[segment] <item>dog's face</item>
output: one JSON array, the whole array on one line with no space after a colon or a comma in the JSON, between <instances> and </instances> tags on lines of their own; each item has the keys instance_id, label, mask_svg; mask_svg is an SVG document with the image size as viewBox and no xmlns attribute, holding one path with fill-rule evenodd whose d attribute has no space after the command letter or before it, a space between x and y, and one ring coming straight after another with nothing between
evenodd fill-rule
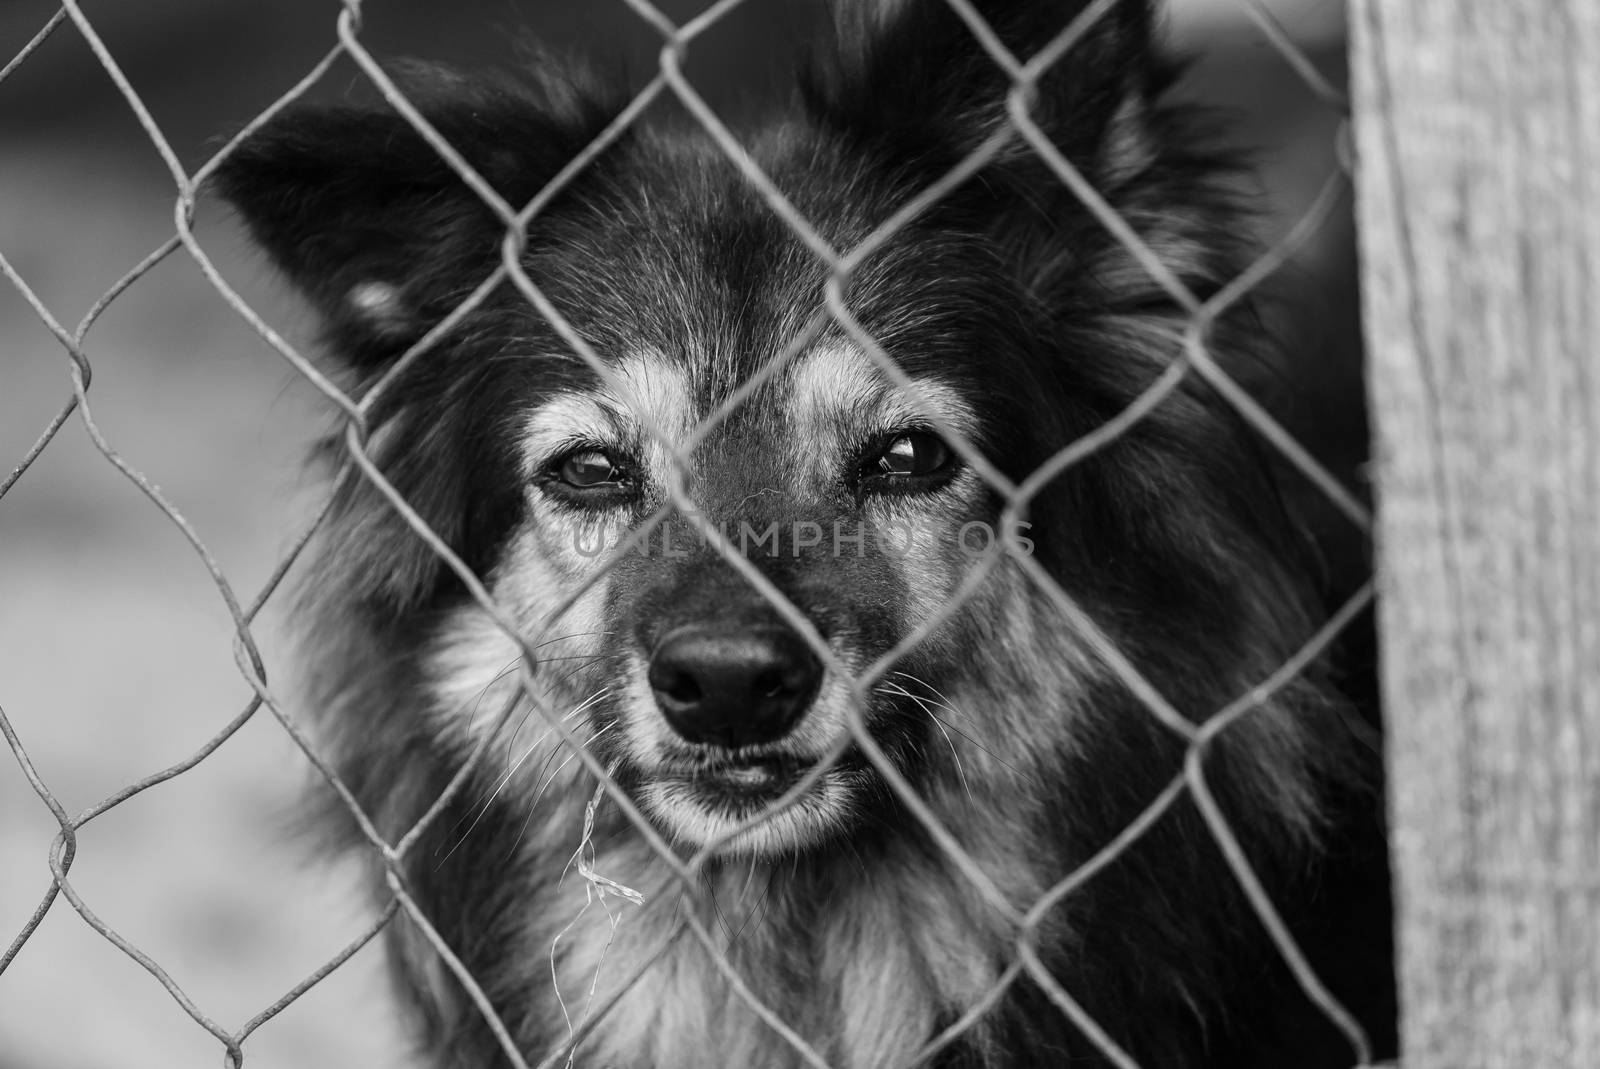
<instances>
[{"instance_id":1,"label":"dog's face","mask_svg":"<svg viewBox=\"0 0 1600 1069\"><path fill-rule=\"evenodd\" d=\"M894 819L884 768L931 792L956 781L1000 793L1051 778L1035 770L1072 749L1073 717L1105 682L1039 574L1098 619L1147 676L1180 690L1198 715L1219 705L1302 626L1294 596L1258 596L1282 577L1251 562L1268 551L1267 482L1210 396L1187 383L1147 418L1026 493L1027 529L1011 524L1004 492L1123 410L1179 356L1178 307L1138 259L1018 136L1000 140L1008 79L945 3L874 6L847 34L832 71L807 82L801 114L744 135L752 158L810 230L798 232L709 137L679 128L629 130L548 201L502 259L506 224L398 114L354 110L288 112L244 143L220 169L220 182L259 240L324 313L331 345L357 390L381 381L369 449L384 477L516 621L518 640L489 619L403 517L361 479L343 485L321 574L336 612L414 637L409 666L429 696L429 731L464 749L510 721L499 713L525 642L536 653L542 715L567 724L670 838L731 853L786 855ZM1235 246L1212 163L1160 125L1145 3L1115 4L1036 86L1032 113L1053 151L1095 185L1166 268L1203 297L1227 277ZM422 114L514 211L605 131L621 102L569 75L537 85L423 79L410 91ZM1026 55L1053 37L1082 5L979 4L1007 44ZM883 236L874 231L983 144L989 163ZM816 243L843 255L871 238L872 250L837 276L848 317L824 314L832 265ZM780 812L753 818L809 775L810 789ZM506 262L515 276L455 308ZM451 326L394 372L403 355L449 317ZM957 748L951 730L983 739Z\"/></svg>"},{"instance_id":2,"label":"dog's face","mask_svg":"<svg viewBox=\"0 0 1600 1069\"><path fill-rule=\"evenodd\" d=\"M561 367L558 379L532 374L497 398L492 419L510 455L506 525L487 569L490 588L543 659L540 679L548 716L566 717L616 778L673 840L730 853L781 855L826 842L882 814L890 793L850 730L855 717L900 774L919 780L941 730L936 713L956 687L963 634L984 626L1018 659L1031 657L1028 602L995 606L1020 588L1009 552L1027 552L1026 528L1002 530L1002 498L967 457L977 455L1020 480L1036 459L1020 401L1036 389L1032 354L970 296L1004 284L971 265L972 252L952 237L913 232L869 262L853 292L867 341L834 324L807 334L806 321L821 307L826 276L712 151L691 162L706 176L686 197L684 159L630 174L629 201L652 204L652 222L671 242L630 236L627 215L574 212L543 254L568 265L597 245L623 270L541 279L599 361L582 365L540 337L505 358ZM477 697L517 654L510 640L469 608L450 614L432 654L440 718L469 737L493 723L496 704ZM808 212L842 246L862 233L862 181L848 203L808 197ZM828 189L825 176L797 176L789 162L803 145L780 144L767 166L797 188ZM794 804L746 825L826 758L827 765ZM953 599L978 568L985 574L973 609ZM718 261L737 242L733 266ZM1021 294L993 306L1017 308Z\"/></svg>"},{"instance_id":3,"label":"dog's face","mask_svg":"<svg viewBox=\"0 0 1600 1069\"><path fill-rule=\"evenodd\" d=\"M737 417L697 435L727 398L706 387L694 360L659 352L632 353L609 367L612 383L567 391L529 407L522 442L527 508L496 581L528 613L573 599L572 609L535 629L558 638L562 658L593 658L597 663L553 691L571 703L602 693L589 720L609 732L596 742L649 812L677 837L704 845L772 802L812 766L848 740L854 677L892 650L921 622L933 622L963 576L960 536L970 554L990 548L995 512L987 487L943 439L941 425L972 437L976 413L955 385L934 376L898 385L853 345L836 342L807 349L750 396ZM727 844L727 848L784 853L850 824L874 791L872 765L853 752L831 766L797 804ZM868 692L861 708L868 724L903 711L908 700L936 700L892 682ZM656 527L639 526L664 505L675 482L694 511L668 510Z\"/></svg>"}]
</instances>

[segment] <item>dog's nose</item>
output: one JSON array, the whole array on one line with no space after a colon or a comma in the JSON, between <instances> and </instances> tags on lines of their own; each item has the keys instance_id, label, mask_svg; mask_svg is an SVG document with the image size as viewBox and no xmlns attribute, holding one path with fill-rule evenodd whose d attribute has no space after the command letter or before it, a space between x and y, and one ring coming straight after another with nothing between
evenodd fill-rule
<instances>
[{"instance_id":1,"label":"dog's nose","mask_svg":"<svg viewBox=\"0 0 1600 1069\"><path fill-rule=\"evenodd\" d=\"M648 679L659 707L675 731L687 741L733 748L774 741L786 735L813 700L822 676L822 665L804 640L786 627L767 625L732 630L701 625L688 625L672 630L661 640L650 659Z\"/></svg>"}]
</instances>

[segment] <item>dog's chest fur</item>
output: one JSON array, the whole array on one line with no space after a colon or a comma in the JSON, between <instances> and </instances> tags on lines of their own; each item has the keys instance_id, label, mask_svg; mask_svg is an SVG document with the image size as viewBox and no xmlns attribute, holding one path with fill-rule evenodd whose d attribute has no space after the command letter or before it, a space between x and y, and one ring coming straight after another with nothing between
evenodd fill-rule
<instances>
[{"instance_id":1,"label":"dog's chest fur","mask_svg":"<svg viewBox=\"0 0 1600 1069\"><path fill-rule=\"evenodd\" d=\"M553 959L565 1009L551 998L544 1007L544 1023L557 1043L582 1021L586 1002L600 1007L640 970L644 971L579 1051L578 1064L634 1069L696 1069L709 1063L703 1036L718 1036L718 1064L776 1066L806 1064L800 1052L780 1038L730 982L719 957L741 978L742 986L831 1065L853 1069L896 1065L994 987L1009 946L975 891L945 864L896 848L890 856L864 857L845 882L809 887L811 898L791 885L803 879L785 867L731 865L704 880L712 908L682 904L648 912L611 894L605 900L574 871L527 928L527 940ZM613 877L642 863L656 884L646 895L675 896L674 885L640 846L601 852L592 871ZM692 908L717 955L682 921ZM968 1047L981 1042L981 1029L964 1040Z\"/></svg>"}]
</instances>

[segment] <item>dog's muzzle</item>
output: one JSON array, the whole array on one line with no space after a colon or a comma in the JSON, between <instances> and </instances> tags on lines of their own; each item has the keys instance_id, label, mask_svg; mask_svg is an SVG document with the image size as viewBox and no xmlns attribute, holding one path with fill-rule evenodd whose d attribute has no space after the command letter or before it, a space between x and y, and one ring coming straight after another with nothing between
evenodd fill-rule
<instances>
[{"instance_id":1,"label":"dog's muzzle","mask_svg":"<svg viewBox=\"0 0 1600 1069\"><path fill-rule=\"evenodd\" d=\"M677 627L662 638L649 658L648 679L657 705L673 730L687 742L733 749L774 742L786 736L813 703L823 675L823 666L805 641L786 626L695 623Z\"/></svg>"}]
</instances>

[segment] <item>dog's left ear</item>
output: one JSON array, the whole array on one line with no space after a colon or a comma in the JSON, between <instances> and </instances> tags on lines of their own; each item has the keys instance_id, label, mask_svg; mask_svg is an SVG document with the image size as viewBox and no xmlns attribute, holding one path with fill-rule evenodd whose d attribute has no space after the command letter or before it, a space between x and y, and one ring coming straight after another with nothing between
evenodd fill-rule
<instances>
[{"instance_id":1,"label":"dog's left ear","mask_svg":"<svg viewBox=\"0 0 1600 1069\"><path fill-rule=\"evenodd\" d=\"M946 0L835 0L836 45L833 55L811 69L802 79L802 91L813 117L898 158L896 162L923 165L931 171L946 170L1006 122L1007 95L1014 83L974 30ZM1098 8L1070 48L1040 78L1030 114L1067 158L1091 175L1119 168L1140 151L1146 106L1168 71L1153 49L1151 0L1114 0L1110 4L1078 0L970 0L969 6L993 34L993 38L1021 62L1028 61L1092 8ZM1003 158L1017 159L1032 153L1018 137Z\"/></svg>"},{"instance_id":2,"label":"dog's left ear","mask_svg":"<svg viewBox=\"0 0 1600 1069\"><path fill-rule=\"evenodd\" d=\"M505 222L401 113L388 107L302 107L287 108L224 157L212 181L242 217L255 241L320 312L335 363L362 376L373 373L404 350L486 278L500 260ZM443 68L414 65L395 72L403 93L450 147L513 209L518 210L597 136L621 105L586 79L584 71L552 64L517 80L487 75L467 79Z\"/></svg>"}]
</instances>

